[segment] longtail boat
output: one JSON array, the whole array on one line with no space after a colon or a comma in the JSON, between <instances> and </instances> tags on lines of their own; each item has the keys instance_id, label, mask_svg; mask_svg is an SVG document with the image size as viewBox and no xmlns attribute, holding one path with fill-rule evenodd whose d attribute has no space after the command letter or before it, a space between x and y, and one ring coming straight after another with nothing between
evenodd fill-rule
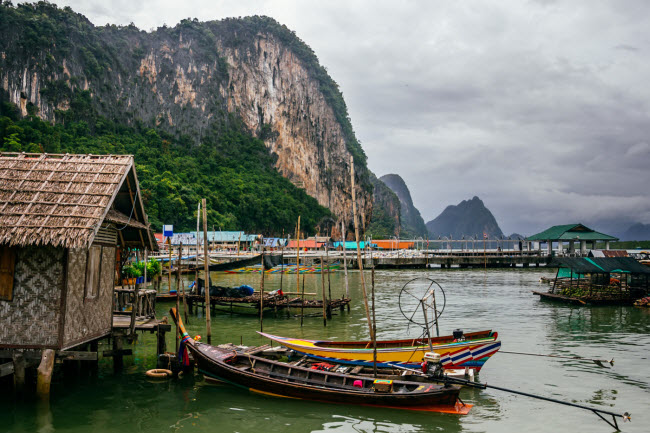
<instances>
[{"instance_id":1,"label":"longtail boat","mask_svg":"<svg viewBox=\"0 0 650 433\"><path fill-rule=\"evenodd\" d=\"M461 338L456 338L452 335L431 338L433 352L440 354L443 369L459 369L466 368L474 369L477 374L490 357L500 349L501 343L498 339L498 333L488 330L464 334ZM372 366L373 362L373 344L369 341L338 342L325 340L310 340L284 337L258 332L259 334L299 353L317 359L333 363ZM405 367L416 368L422 363L424 353L430 351L427 338L416 338L414 339L377 341L377 366L388 367L395 365Z\"/></svg>"},{"instance_id":2,"label":"longtail boat","mask_svg":"<svg viewBox=\"0 0 650 433\"><path fill-rule=\"evenodd\" d=\"M468 413L471 405L462 403L458 398L460 387L455 385L426 382L375 379L370 377L320 370L297 366L285 362L275 361L237 351L217 347L196 341L188 335L176 310L172 309L171 314L178 324L182 337L182 342L179 352L182 356L182 361L187 359L187 352L191 353L198 367L199 372L207 377L248 389L258 393L274 396L338 403L377 406L409 410L463 414Z\"/></svg>"}]
</instances>

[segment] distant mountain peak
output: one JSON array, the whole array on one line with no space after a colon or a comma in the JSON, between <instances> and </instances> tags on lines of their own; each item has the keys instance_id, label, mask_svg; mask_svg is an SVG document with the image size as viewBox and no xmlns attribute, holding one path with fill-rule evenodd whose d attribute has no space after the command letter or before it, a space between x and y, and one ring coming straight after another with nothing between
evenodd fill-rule
<instances>
[{"instance_id":1,"label":"distant mountain peak","mask_svg":"<svg viewBox=\"0 0 650 433\"><path fill-rule=\"evenodd\" d=\"M426 236L427 230L419 210L414 206L410 192L404 180L397 174L387 174L378 179L382 182L396 194L400 202L400 237L404 238L409 237Z\"/></svg>"},{"instance_id":2,"label":"distant mountain peak","mask_svg":"<svg viewBox=\"0 0 650 433\"><path fill-rule=\"evenodd\" d=\"M445 209L438 217L426 224L430 236L434 237L443 236L450 236L455 239L468 238L473 237L478 238L482 238L484 232L491 238L498 237L502 237L503 233L491 212L485 206L483 202L478 196L474 196L471 200L463 200L457 205L449 205Z\"/></svg>"}]
</instances>

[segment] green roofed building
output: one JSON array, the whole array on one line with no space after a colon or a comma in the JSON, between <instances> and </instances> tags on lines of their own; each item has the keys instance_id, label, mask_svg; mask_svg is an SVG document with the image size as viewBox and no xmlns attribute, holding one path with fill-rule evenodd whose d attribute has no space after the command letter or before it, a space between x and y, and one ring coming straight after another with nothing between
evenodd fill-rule
<instances>
[{"instance_id":1,"label":"green roofed building","mask_svg":"<svg viewBox=\"0 0 650 433\"><path fill-rule=\"evenodd\" d=\"M591 249L594 249L596 242L605 242L607 251L609 248L609 242L619 240L616 237L601 233L587 227L582 224L567 224L553 226L539 233L525 239L529 242L536 242L541 251L541 243L546 243L549 255L553 254L553 243L556 244L558 255L564 255L564 241L569 243L568 255L572 255L587 255L587 242L591 242ZM576 254L575 246L575 242L579 242L580 248L579 253Z\"/></svg>"}]
</instances>

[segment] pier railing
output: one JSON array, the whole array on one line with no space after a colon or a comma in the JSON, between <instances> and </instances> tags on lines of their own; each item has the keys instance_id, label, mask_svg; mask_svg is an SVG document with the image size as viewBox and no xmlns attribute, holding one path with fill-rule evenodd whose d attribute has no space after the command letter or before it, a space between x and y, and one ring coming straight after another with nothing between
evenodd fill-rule
<instances>
[{"instance_id":1,"label":"pier railing","mask_svg":"<svg viewBox=\"0 0 650 433\"><path fill-rule=\"evenodd\" d=\"M155 309L156 305L156 290L149 289L114 288L114 295L113 312L117 315L133 315L134 310L136 318L154 318L156 313Z\"/></svg>"}]
</instances>

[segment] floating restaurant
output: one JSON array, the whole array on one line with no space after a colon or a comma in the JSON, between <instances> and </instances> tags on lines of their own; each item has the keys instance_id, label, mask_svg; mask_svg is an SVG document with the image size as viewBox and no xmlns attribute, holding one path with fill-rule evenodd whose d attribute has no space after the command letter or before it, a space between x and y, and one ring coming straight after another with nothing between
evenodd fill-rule
<instances>
[{"instance_id":1,"label":"floating restaurant","mask_svg":"<svg viewBox=\"0 0 650 433\"><path fill-rule=\"evenodd\" d=\"M546 245L548 255L554 255L585 256L588 254L587 243L591 244L591 249L595 249L597 242L605 242L605 249L610 250L610 241L618 241L616 237L601 233L587 227L582 224L568 224L553 226L541 232L524 239L528 242L533 242L540 251L544 242ZM564 242L568 242L568 250L564 249ZM580 246L576 252L576 244ZM555 244L556 250L552 249Z\"/></svg>"}]
</instances>

